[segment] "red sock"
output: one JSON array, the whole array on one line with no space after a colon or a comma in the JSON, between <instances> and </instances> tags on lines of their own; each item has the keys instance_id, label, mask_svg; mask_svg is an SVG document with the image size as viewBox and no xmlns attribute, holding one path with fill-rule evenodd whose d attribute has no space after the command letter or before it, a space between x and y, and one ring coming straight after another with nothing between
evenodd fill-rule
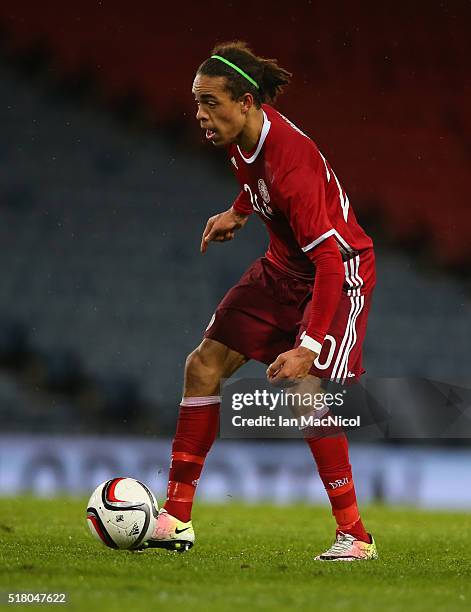
<instances>
[{"instance_id":1,"label":"red sock","mask_svg":"<svg viewBox=\"0 0 471 612\"><path fill-rule=\"evenodd\" d=\"M362 523L358 509L351 467L349 460L347 438L343 432L338 432L333 435L308 437L306 439L317 465L320 476L330 500L333 515L337 523L337 530L353 535L355 538L369 543L370 539Z\"/></svg>"},{"instance_id":2,"label":"red sock","mask_svg":"<svg viewBox=\"0 0 471 612\"><path fill-rule=\"evenodd\" d=\"M166 501L164 507L171 515L185 522L190 520L194 495L206 456L210 449L217 435L219 424L220 397L215 396L199 397L184 398L181 403L176 432L172 447L172 455Z\"/></svg>"}]
</instances>

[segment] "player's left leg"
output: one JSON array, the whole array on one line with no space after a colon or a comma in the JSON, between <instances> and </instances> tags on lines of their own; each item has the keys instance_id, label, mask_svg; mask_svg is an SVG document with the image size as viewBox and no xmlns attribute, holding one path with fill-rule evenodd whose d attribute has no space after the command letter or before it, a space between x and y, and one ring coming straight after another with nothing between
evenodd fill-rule
<instances>
[{"instance_id":1,"label":"player's left leg","mask_svg":"<svg viewBox=\"0 0 471 612\"><path fill-rule=\"evenodd\" d=\"M315 559L321 560L355 560L377 558L376 548L372 537L367 533L360 516L349 457L347 437L341 429L328 428L324 430L306 431L305 439L310 448L331 504L332 512L337 524L336 541L330 549ZM366 330L366 325L371 295L356 296L352 297L343 295L338 309L320 354L311 370L311 374L317 378L319 389L323 378L332 379L342 383L353 378L358 379L362 374L361 353L362 345ZM302 336L303 322L297 343Z\"/></svg>"},{"instance_id":2,"label":"player's left leg","mask_svg":"<svg viewBox=\"0 0 471 612\"><path fill-rule=\"evenodd\" d=\"M371 535L367 533L360 516L349 457L347 437L343 431L330 428L326 431L310 432L305 437L318 468L319 475L323 483L330 501L332 512L337 524L336 539L334 546L316 559L321 560L355 560L376 558L376 548Z\"/></svg>"}]
</instances>

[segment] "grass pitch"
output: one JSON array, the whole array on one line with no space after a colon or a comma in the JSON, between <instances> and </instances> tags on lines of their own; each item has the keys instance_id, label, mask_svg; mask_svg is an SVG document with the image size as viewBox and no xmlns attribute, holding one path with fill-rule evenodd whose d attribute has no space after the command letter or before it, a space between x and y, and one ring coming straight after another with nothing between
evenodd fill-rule
<instances>
[{"instance_id":1,"label":"grass pitch","mask_svg":"<svg viewBox=\"0 0 471 612\"><path fill-rule=\"evenodd\" d=\"M363 513L368 529L374 533L381 557L377 562L326 564L313 561L313 556L331 544L335 527L329 509L300 505L279 508L268 505L197 506L194 513L197 541L193 550L182 554L160 550L132 553L107 549L90 536L85 519L85 500L64 499L47 501L30 498L0 499L0 593L4 603L9 591L48 592L67 592L69 610L176 610L192 611L261 610L327 610L366 611L471 610L471 516L464 514L421 512L413 510L369 507Z\"/></svg>"}]
</instances>

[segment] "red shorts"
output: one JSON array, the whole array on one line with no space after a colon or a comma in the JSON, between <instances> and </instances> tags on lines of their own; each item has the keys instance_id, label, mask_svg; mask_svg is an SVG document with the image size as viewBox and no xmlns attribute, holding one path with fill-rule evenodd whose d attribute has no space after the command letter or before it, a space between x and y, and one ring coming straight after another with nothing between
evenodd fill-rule
<instances>
[{"instance_id":1,"label":"red shorts","mask_svg":"<svg viewBox=\"0 0 471 612\"><path fill-rule=\"evenodd\" d=\"M296 279L277 269L263 256L254 262L245 272L238 283L230 289L219 304L203 336L215 340L248 357L269 365L278 355L299 345L309 319L313 282ZM310 373L320 378L328 378L342 383L358 379L364 371L362 367L362 345L364 340L372 294L371 290L358 295L350 296L344 291L319 355L312 366ZM347 293L362 293L359 291L350 291Z\"/></svg>"}]
</instances>

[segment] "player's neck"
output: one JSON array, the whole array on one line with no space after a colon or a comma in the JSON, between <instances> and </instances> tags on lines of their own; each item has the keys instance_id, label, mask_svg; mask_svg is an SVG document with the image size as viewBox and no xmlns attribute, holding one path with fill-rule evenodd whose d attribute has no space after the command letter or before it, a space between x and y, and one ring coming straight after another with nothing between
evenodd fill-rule
<instances>
[{"instance_id":1,"label":"player's neck","mask_svg":"<svg viewBox=\"0 0 471 612\"><path fill-rule=\"evenodd\" d=\"M254 109L254 112L248 115L244 128L239 136L238 143L239 147L244 151L249 152L255 148L259 140L263 128L264 118L263 110L261 109Z\"/></svg>"}]
</instances>

